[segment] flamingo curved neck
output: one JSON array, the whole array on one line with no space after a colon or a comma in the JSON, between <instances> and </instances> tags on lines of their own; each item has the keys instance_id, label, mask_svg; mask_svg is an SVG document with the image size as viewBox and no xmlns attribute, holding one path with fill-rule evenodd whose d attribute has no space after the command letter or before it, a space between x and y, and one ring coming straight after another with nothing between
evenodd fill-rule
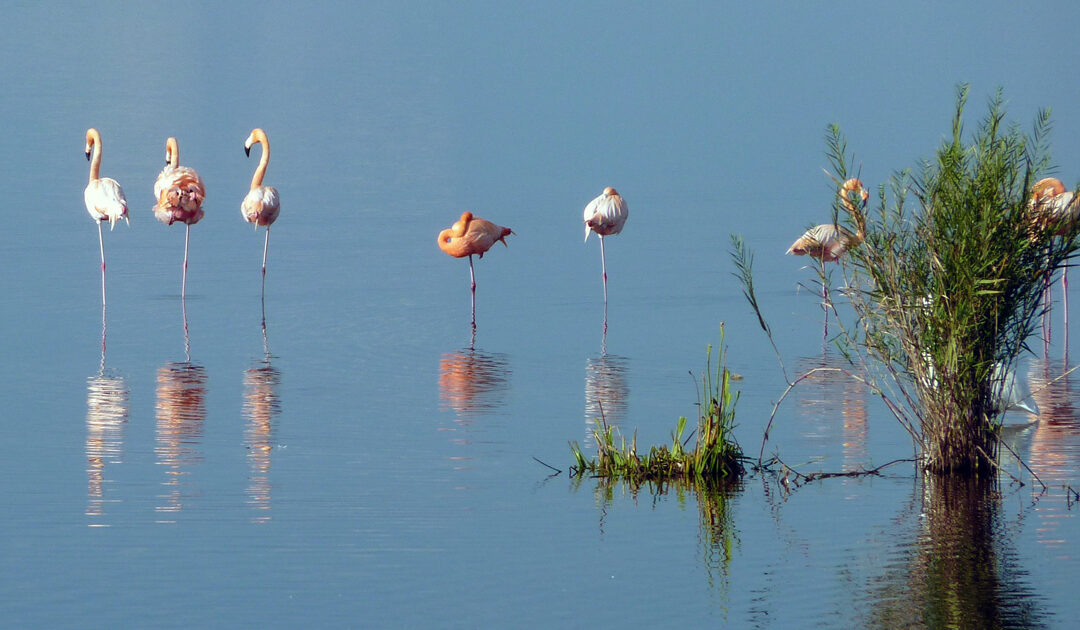
<instances>
[{"instance_id":1,"label":"flamingo curved neck","mask_svg":"<svg viewBox=\"0 0 1080 630\"><path fill-rule=\"evenodd\" d=\"M166 160L169 166L176 167L179 165L179 157L178 142L173 136L167 139L166 148Z\"/></svg>"},{"instance_id":2,"label":"flamingo curved neck","mask_svg":"<svg viewBox=\"0 0 1080 630\"><path fill-rule=\"evenodd\" d=\"M268 165L270 154L270 149L268 140L265 133L260 132L255 134L255 142L262 144L262 153L259 164L254 173L251 184L251 189L255 189L261 186Z\"/></svg>"},{"instance_id":3,"label":"flamingo curved neck","mask_svg":"<svg viewBox=\"0 0 1080 630\"><path fill-rule=\"evenodd\" d=\"M93 181L99 178L101 158L101 142L100 135L96 129L92 129L88 134L87 140L93 152L89 176L89 181Z\"/></svg>"}]
</instances>

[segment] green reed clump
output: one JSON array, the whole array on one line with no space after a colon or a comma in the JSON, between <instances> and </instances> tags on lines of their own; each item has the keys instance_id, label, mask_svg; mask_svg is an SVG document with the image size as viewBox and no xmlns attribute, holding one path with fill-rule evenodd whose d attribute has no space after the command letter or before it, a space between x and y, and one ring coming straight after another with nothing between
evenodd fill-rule
<instances>
[{"instance_id":1,"label":"green reed clump","mask_svg":"<svg viewBox=\"0 0 1080 630\"><path fill-rule=\"evenodd\" d=\"M721 324L720 350L715 372L712 368L712 345L708 346L706 368L702 378L703 401L699 402L699 416L696 432L684 438L687 422L687 417L680 417L672 434L670 445L653 446L645 455L638 455L636 431L628 445L625 438L617 436L617 428L608 424L601 414L599 429L593 431L598 453L596 459L588 459L577 442L571 442L570 446L575 462L570 472L573 476L588 474L601 477L620 478L635 483L681 480L705 481L741 476L744 471L742 463L744 456L732 433L735 425L735 408L740 392L731 392L731 374L726 367L726 354L723 348L724 330ZM697 439L693 447L687 450L686 445L696 433Z\"/></svg>"},{"instance_id":2,"label":"green reed clump","mask_svg":"<svg viewBox=\"0 0 1080 630\"><path fill-rule=\"evenodd\" d=\"M842 330L836 342L862 373L872 379L884 368L895 396L885 402L913 437L927 471L985 476L996 468L1005 379L1044 311L1040 298L1052 274L1077 253L1076 226L1043 221L1029 191L1048 166L1049 112L1039 112L1031 136L1005 124L1001 91L990 100L987 114L969 138L963 131L963 113L969 90L959 87L951 135L941 143L934 160L924 162L915 175L906 170L893 176L888 187L880 185L875 212L834 200L834 217L865 237L864 243L852 247L840 263L847 286L845 295L857 323ZM839 182L848 178L846 144L834 124L827 135L828 155Z\"/></svg>"}]
</instances>

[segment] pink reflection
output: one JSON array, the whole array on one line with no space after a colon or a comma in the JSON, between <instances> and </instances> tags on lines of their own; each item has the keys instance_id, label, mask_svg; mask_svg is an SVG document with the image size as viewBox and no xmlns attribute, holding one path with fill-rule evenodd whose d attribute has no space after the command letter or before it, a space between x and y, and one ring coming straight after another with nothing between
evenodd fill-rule
<instances>
[{"instance_id":1,"label":"pink reflection","mask_svg":"<svg viewBox=\"0 0 1080 630\"><path fill-rule=\"evenodd\" d=\"M1048 487L1047 494L1041 497L1035 509L1040 522L1036 530L1038 541L1056 547L1065 547L1069 543L1062 534L1061 521L1076 516L1067 507L1064 485L1076 483L1075 473L1080 465L1080 419L1071 385L1071 376L1064 374L1064 368L1051 366L1046 358L1032 360L1029 372L1030 387L1041 414L1030 431L1030 452L1027 463Z\"/></svg>"},{"instance_id":2,"label":"pink reflection","mask_svg":"<svg viewBox=\"0 0 1080 630\"><path fill-rule=\"evenodd\" d=\"M155 449L157 464L166 467L165 494L160 496L165 502L155 510L160 514L178 513L182 508L184 501L195 493L186 491L184 479L190 473L189 468L203 460L200 448L206 414L205 400L207 379L205 368L190 362L169 362L160 368L157 375L156 436L157 445ZM174 522L167 520L159 522Z\"/></svg>"}]
</instances>

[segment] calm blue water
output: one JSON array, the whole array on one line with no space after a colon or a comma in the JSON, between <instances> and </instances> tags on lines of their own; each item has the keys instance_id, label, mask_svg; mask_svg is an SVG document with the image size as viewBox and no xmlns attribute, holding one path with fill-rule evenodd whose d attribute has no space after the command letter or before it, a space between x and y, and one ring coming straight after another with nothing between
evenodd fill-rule
<instances>
[{"instance_id":1,"label":"calm blue water","mask_svg":"<svg viewBox=\"0 0 1080 630\"><path fill-rule=\"evenodd\" d=\"M821 310L797 284L813 274L780 252L808 225L826 216L832 186L822 174L825 124L840 122L870 183L929 154L947 128L957 81L973 82L972 121L982 114L982 98L1001 85L1017 122L1027 127L1039 106L1054 107L1055 158L1068 185L1075 183L1078 85L1047 83L1038 72L1078 10L1067 4L1042 32L1015 28L1032 17L1011 6L897 11L859 7L859 28L837 24L845 10L710 6L373 4L312 8L271 5L11 6L3 42L0 160L10 220L0 236L3 380L0 619L10 627L130 626L513 627L715 624L749 627L946 625L1068 627L1075 614L1077 519L1063 486L1079 484L1080 420L1069 378L1038 392L1042 421L1009 434L1013 448L1048 485L1046 493L1007 480L990 492L920 480L909 463L892 466L880 477L836 479L796 488L765 475L711 497L671 488L660 494L567 479L570 440L587 445L601 401L608 419L643 446L666 442L678 416L695 414L697 379L725 321L729 367L742 375L737 438L755 456L784 377L731 272L728 233L741 232L754 252L758 291L789 371L840 364L821 340ZM912 456L910 440L875 397L848 379L825 376L808 381L785 399L765 450L802 470L857 470ZM154 221L152 188L170 134L179 139L181 163L200 170L208 190L205 220L192 227L187 300L179 300L184 229ZM97 236L82 204L84 132L92 125L104 136L103 173L126 190L132 222L105 234L109 300L103 332ZM281 191L283 210L271 233L264 316L259 269L263 238L238 216L259 149L246 159L242 142L254 126L266 128L274 151L265 182ZM439 252L434 238L466 209L514 229L515 235L477 262L477 332L470 329L468 264ZM597 242L582 243L581 208L607 185L618 187L632 209L625 232L607 241L610 304L605 335ZM1057 318L1050 359L1024 363L1033 388L1062 373L1061 324Z\"/></svg>"}]
</instances>

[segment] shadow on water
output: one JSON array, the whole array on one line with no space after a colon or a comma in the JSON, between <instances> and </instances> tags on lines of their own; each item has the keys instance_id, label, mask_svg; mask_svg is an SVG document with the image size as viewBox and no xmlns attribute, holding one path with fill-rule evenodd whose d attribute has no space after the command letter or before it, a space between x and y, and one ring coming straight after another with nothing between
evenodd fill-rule
<instances>
[{"instance_id":1,"label":"shadow on water","mask_svg":"<svg viewBox=\"0 0 1080 630\"><path fill-rule=\"evenodd\" d=\"M206 414L206 400L207 377L205 368L191 361L186 306L182 306L186 361L180 362L166 362L157 372L156 443L155 452L158 464L166 468L165 493L160 496L164 503L155 509L159 514L159 522L176 522L163 516L178 513L188 497L196 496L197 492L189 489L185 479L190 473L190 467L202 461L201 445Z\"/></svg>"},{"instance_id":2,"label":"shadow on water","mask_svg":"<svg viewBox=\"0 0 1080 630\"><path fill-rule=\"evenodd\" d=\"M276 419L282 409L278 392L282 373L272 365L266 330L265 309L262 328L264 356L244 372L244 394L243 413L247 423L245 438L250 468L247 490L248 504L256 511L251 522L262 523L270 521L272 485L269 476L273 451Z\"/></svg>"},{"instance_id":3,"label":"shadow on water","mask_svg":"<svg viewBox=\"0 0 1080 630\"><path fill-rule=\"evenodd\" d=\"M1039 607L1040 600L1024 581L1025 572L1020 568L1001 514L1002 498L997 484L992 481L952 478L924 475L919 486L922 492L920 521L913 541L899 556L899 561L887 567L882 579L868 588L866 595L871 602L869 627L990 628L1039 628L1046 614Z\"/></svg>"},{"instance_id":4,"label":"shadow on water","mask_svg":"<svg viewBox=\"0 0 1080 630\"><path fill-rule=\"evenodd\" d=\"M793 392L796 397L796 405L802 424L801 432L810 441L828 449L838 442L843 446L841 471L848 472L868 467L868 421L867 400L868 394L866 386L842 371L850 367L846 359L825 349L820 356L801 358L798 363L798 373L804 373L816 368L829 368L829 370L814 373L800 384Z\"/></svg>"},{"instance_id":5,"label":"shadow on water","mask_svg":"<svg viewBox=\"0 0 1080 630\"><path fill-rule=\"evenodd\" d=\"M100 520L105 514L105 504L119 499L107 499L105 490L107 482L105 475L105 465L122 463L124 431L130 412L130 392L124 377L110 373L106 366L106 315L104 305L102 311L101 361L98 373L87 379L86 455L87 459L88 495L87 516L93 518L89 526L109 526Z\"/></svg>"}]
</instances>

